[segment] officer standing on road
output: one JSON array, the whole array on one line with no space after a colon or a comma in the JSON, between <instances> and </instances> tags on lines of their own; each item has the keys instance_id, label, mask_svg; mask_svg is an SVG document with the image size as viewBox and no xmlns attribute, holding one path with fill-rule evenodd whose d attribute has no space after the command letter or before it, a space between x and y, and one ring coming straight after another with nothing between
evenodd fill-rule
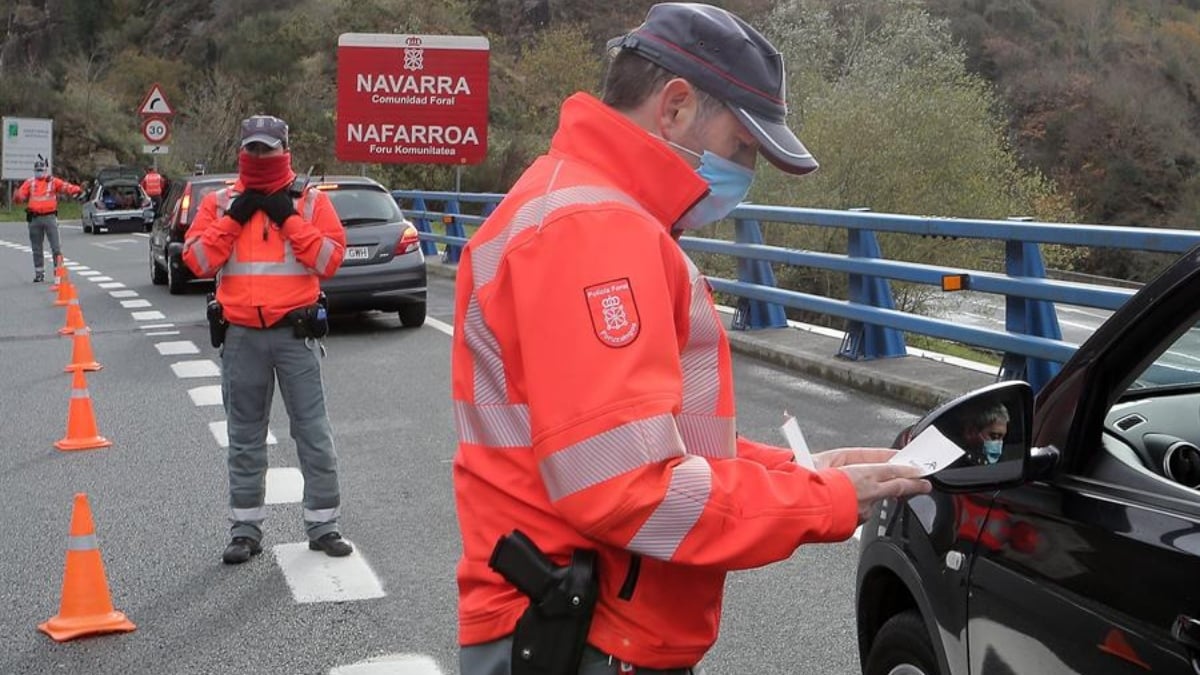
<instances>
[{"instance_id":1,"label":"officer standing on road","mask_svg":"<svg viewBox=\"0 0 1200 675\"><path fill-rule=\"evenodd\" d=\"M164 177L153 167L148 168L141 182L141 186L146 194L152 201L155 214L157 217L161 208L162 198L164 186Z\"/></svg>"},{"instance_id":2,"label":"officer standing on road","mask_svg":"<svg viewBox=\"0 0 1200 675\"><path fill-rule=\"evenodd\" d=\"M14 202L19 203L27 202L26 215L34 263L34 284L45 280L43 240L49 239L53 260L58 261L61 255L60 237L57 221L58 206L57 198L60 193L75 196L82 194L82 188L57 177L52 176L47 163L39 159L34 165L34 176L23 183L14 196Z\"/></svg>"},{"instance_id":3,"label":"officer standing on road","mask_svg":"<svg viewBox=\"0 0 1200 675\"><path fill-rule=\"evenodd\" d=\"M186 236L183 258L199 277L220 276L214 303L209 307L215 345L222 343L222 388L229 433L228 459L232 538L222 557L226 564L239 564L260 552L268 455L266 440L276 377L289 418L304 481L303 514L310 548L337 557L349 555L353 547L340 536L337 522L340 501L335 448L326 409L320 368L321 338L328 332L324 305L320 303L319 279L333 276L344 258L345 232L327 195L296 180L288 150L288 128L285 122L272 116L255 116L242 121L238 180L232 188L207 194Z\"/></svg>"},{"instance_id":4,"label":"officer standing on road","mask_svg":"<svg viewBox=\"0 0 1200 675\"><path fill-rule=\"evenodd\" d=\"M782 170L799 176L818 166L786 124L783 57L761 34L727 11L698 3L655 4L641 27L609 44L614 51L602 102L582 92L567 99L549 153L535 161L465 248L458 275L453 353L453 395L459 441L453 476L464 554L458 565L460 665L463 675L691 673L717 637L725 573L787 559L801 543L845 541L878 501L929 491L913 468L885 464L894 450L847 448L815 454L815 472L793 463L791 452L738 437L729 345L703 277L675 241L681 232L724 219L749 191L758 152Z\"/></svg>"}]
</instances>

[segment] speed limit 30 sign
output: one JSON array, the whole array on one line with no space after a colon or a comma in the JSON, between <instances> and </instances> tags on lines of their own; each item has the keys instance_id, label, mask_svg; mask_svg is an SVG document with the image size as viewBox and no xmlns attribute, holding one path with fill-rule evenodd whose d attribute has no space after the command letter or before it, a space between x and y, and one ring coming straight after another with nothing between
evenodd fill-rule
<instances>
[{"instance_id":1,"label":"speed limit 30 sign","mask_svg":"<svg viewBox=\"0 0 1200 675\"><path fill-rule=\"evenodd\" d=\"M142 134L147 141L153 144L159 144L165 141L169 137L170 131L168 120L162 118L152 117L144 120L142 124Z\"/></svg>"}]
</instances>

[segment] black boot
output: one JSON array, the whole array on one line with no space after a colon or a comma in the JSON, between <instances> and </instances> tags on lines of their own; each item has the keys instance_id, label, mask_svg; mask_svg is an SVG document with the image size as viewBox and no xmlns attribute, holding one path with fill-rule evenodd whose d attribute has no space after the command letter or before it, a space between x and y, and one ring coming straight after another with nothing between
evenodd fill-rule
<instances>
[{"instance_id":1,"label":"black boot","mask_svg":"<svg viewBox=\"0 0 1200 675\"><path fill-rule=\"evenodd\" d=\"M37 283L44 282L44 272L40 270L35 270L35 275L32 283Z\"/></svg>"},{"instance_id":2,"label":"black boot","mask_svg":"<svg viewBox=\"0 0 1200 675\"><path fill-rule=\"evenodd\" d=\"M350 555L354 549L349 543L342 539L340 534L336 532L331 532L315 540L309 540L308 546L310 550L317 551L324 551L328 556L335 557L342 557Z\"/></svg>"},{"instance_id":3,"label":"black boot","mask_svg":"<svg viewBox=\"0 0 1200 675\"><path fill-rule=\"evenodd\" d=\"M224 551L222 558L224 563L230 565L243 563L247 561L253 556L261 553L262 549L260 543L248 537L234 537Z\"/></svg>"}]
</instances>

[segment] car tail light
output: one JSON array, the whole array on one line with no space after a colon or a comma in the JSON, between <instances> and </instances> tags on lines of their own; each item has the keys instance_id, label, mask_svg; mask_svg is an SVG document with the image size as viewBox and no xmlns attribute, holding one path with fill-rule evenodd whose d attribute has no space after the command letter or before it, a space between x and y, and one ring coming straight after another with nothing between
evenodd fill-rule
<instances>
[{"instance_id":1,"label":"car tail light","mask_svg":"<svg viewBox=\"0 0 1200 675\"><path fill-rule=\"evenodd\" d=\"M403 255L415 251L420 247L419 234L416 228L412 225L405 226L405 228L399 240L395 251L395 255Z\"/></svg>"},{"instance_id":2,"label":"car tail light","mask_svg":"<svg viewBox=\"0 0 1200 675\"><path fill-rule=\"evenodd\" d=\"M191 184L185 185L183 194L180 203L180 225L187 225L189 217L192 188Z\"/></svg>"}]
</instances>

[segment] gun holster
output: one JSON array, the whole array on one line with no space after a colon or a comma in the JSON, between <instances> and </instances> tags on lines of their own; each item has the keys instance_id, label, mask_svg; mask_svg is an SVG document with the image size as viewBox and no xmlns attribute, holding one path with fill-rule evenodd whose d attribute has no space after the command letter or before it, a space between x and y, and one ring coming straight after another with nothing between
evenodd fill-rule
<instances>
[{"instance_id":1,"label":"gun holster","mask_svg":"<svg viewBox=\"0 0 1200 675\"><path fill-rule=\"evenodd\" d=\"M555 566L529 538L517 529L512 534L502 537L494 549L488 565L530 598L530 605L519 619L513 637L511 674L516 675L561 675L578 672L599 591L595 551L576 549L568 566Z\"/></svg>"},{"instance_id":2,"label":"gun holster","mask_svg":"<svg viewBox=\"0 0 1200 675\"><path fill-rule=\"evenodd\" d=\"M207 303L206 316L209 324L211 345L215 348L220 348L224 341L229 324L224 318L222 305L216 300L214 292L207 295Z\"/></svg>"},{"instance_id":3,"label":"gun holster","mask_svg":"<svg viewBox=\"0 0 1200 675\"><path fill-rule=\"evenodd\" d=\"M294 336L301 339L308 338L320 339L328 334L329 329L327 307L328 303L326 295L321 291L316 304L298 308L289 312L286 316L287 321L292 325Z\"/></svg>"}]
</instances>

